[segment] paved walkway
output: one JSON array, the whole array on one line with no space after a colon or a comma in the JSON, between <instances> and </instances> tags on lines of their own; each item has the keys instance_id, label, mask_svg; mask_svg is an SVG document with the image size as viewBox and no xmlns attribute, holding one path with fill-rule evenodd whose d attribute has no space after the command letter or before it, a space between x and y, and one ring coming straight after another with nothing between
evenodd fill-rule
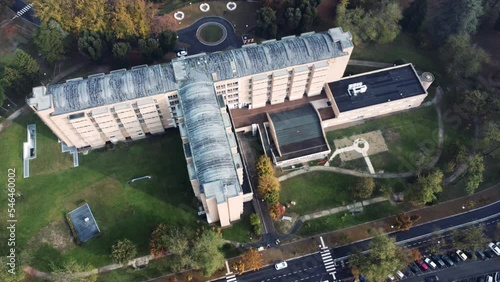
<instances>
[{"instance_id":1,"label":"paved walkway","mask_svg":"<svg viewBox=\"0 0 500 282\"><path fill-rule=\"evenodd\" d=\"M327 171L361 177L384 178L405 178L418 175L420 172L420 170L398 173L374 173L374 174L336 167L326 166L305 166L298 170L294 171L287 174L279 177L279 181L284 181L293 177L306 173L313 171ZM427 168L431 168L435 166L441 156L443 150L444 138L444 125L441 110L439 104L440 100L442 96L442 90L439 86L436 91L436 95L432 102L437 112L438 118L438 146L435 154L433 158L426 166Z\"/></svg>"},{"instance_id":2,"label":"paved walkway","mask_svg":"<svg viewBox=\"0 0 500 282\"><path fill-rule=\"evenodd\" d=\"M306 221L314 219L315 219L329 215L330 215L354 209L358 209L368 205L383 202L389 200L385 197L377 197L375 198L369 199L364 201L355 203L351 205L342 206L329 209L301 216L297 219L303 221Z\"/></svg>"},{"instance_id":3,"label":"paved walkway","mask_svg":"<svg viewBox=\"0 0 500 282\"><path fill-rule=\"evenodd\" d=\"M367 165L370 174L375 174L375 171L369 157L368 153L367 153L369 149L369 144L366 140L362 138L357 138L359 139L354 140L353 145L339 149L336 149L330 158L325 164L324 167L330 166L329 162L333 160L333 158L341 153L354 150L362 155ZM363 147L359 147L361 143Z\"/></svg>"}]
</instances>

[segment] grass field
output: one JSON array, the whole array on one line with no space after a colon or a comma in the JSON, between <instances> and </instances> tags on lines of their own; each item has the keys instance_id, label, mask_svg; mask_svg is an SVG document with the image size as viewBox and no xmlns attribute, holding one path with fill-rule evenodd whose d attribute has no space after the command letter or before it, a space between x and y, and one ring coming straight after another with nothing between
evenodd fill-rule
<instances>
[{"instance_id":1,"label":"grass field","mask_svg":"<svg viewBox=\"0 0 500 282\"><path fill-rule=\"evenodd\" d=\"M335 230L340 229L359 224L393 215L402 211L402 207L392 205L387 201L366 206L361 214L352 215L349 213L340 213L326 216L308 221L305 222L299 231L299 235L304 236L309 236Z\"/></svg>"},{"instance_id":2,"label":"grass field","mask_svg":"<svg viewBox=\"0 0 500 282\"><path fill-rule=\"evenodd\" d=\"M200 36L204 41L209 42L215 42L219 41L222 37L223 35L223 31L221 27L217 25L211 24L203 27L200 32Z\"/></svg>"},{"instance_id":3,"label":"grass field","mask_svg":"<svg viewBox=\"0 0 500 282\"><path fill-rule=\"evenodd\" d=\"M0 133L0 172L6 172L9 167L17 170L16 184L21 195L16 202L16 217L20 228L16 236L18 251L29 249L33 252L32 266L43 271L50 271L49 263L53 262L58 265L69 258L98 267L111 263L110 256L110 247L119 239L128 238L138 246L139 255L148 254L148 238L153 228L160 223L171 225L189 225L196 224L196 210L192 204L194 196L188 178L180 138L177 131L171 131L160 137L153 137L132 143L127 147L108 151L102 150L93 151L86 156L80 155L80 167L74 169L69 155L60 153L60 147L56 138L40 120L30 113L18 119L9 127ZM68 230L63 221L65 214L85 202L89 203L98 224L102 232L102 236L90 240L80 248L69 241ZM26 138L26 127L27 123L35 123L37 127L37 158L31 162L31 178L22 179L22 143ZM138 182L131 185L125 184L132 178L145 175L152 175L152 179ZM6 203L6 193L1 193L0 202ZM6 183L5 174L0 173L0 183ZM6 218L6 209L1 209L0 216ZM1 232L0 239L5 240L6 232Z\"/></svg>"},{"instance_id":4,"label":"grass field","mask_svg":"<svg viewBox=\"0 0 500 282\"><path fill-rule=\"evenodd\" d=\"M411 111L400 113L365 121L363 124L343 129L327 132L327 138L333 152L335 148L333 140L358 134L365 133L377 130L381 130L389 150L369 157L376 171L383 170L386 172L404 172L412 170L419 166L418 160L425 164L428 158L433 156L437 147L437 130L438 126L436 110L432 107L427 107ZM363 163L359 169L366 170L366 165ZM360 164L358 162L352 162L351 166Z\"/></svg>"},{"instance_id":5,"label":"grass field","mask_svg":"<svg viewBox=\"0 0 500 282\"><path fill-rule=\"evenodd\" d=\"M229 227L222 230L222 235L224 239L241 243L248 243L258 238L252 237L252 227L250 223L249 216L242 216L241 221L233 224Z\"/></svg>"}]
</instances>

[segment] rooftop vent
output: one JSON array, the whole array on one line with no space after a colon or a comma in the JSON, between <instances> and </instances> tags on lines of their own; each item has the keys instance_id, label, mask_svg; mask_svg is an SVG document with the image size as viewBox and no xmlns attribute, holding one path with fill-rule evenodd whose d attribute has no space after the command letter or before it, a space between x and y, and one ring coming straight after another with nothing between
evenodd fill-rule
<instances>
[{"instance_id":1,"label":"rooftop vent","mask_svg":"<svg viewBox=\"0 0 500 282\"><path fill-rule=\"evenodd\" d=\"M365 93L367 90L367 86L362 83L363 82L359 82L357 83L349 84L348 88L348 92L350 96L357 96L358 94Z\"/></svg>"}]
</instances>

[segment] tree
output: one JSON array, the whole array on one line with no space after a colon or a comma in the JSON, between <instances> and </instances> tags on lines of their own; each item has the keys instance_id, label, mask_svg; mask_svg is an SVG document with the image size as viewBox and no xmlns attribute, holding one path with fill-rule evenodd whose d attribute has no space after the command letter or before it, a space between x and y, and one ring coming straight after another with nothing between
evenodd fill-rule
<instances>
[{"instance_id":1,"label":"tree","mask_svg":"<svg viewBox=\"0 0 500 282\"><path fill-rule=\"evenodd\" d=\"M168 253L180 256L184 255L188 252L189 248L189 241L192 236L187 228L179 228L173 227L168 230L166 235L162 237L163 243Z\"/></svg>"},{"instance_id":2,"label":"tree","mask_svg":"<svg viewBox=\"0 0 500 282\"><path fill-rule=\"evenodd\" d=\"M256 168L258 176L260 177L268 175L274 175L274 169L271 162L270 158L266 155L261 155L263 156L260 156L258 161L256 164Z\"/></svg>"},{"instance_id":3,"label":"tree","mask_svg":"<svg viewBox=\"0 0 500 282\"><path fill-rule=\"evenodd\" d=\"M253 228L253 232L258 236L259 236L262 234L261 223L260 217L256 214L254 213L250 215L250 224L251 224Z\"/></svg>"},{"instance_id":4,"label":"tree","mask_svg":"<svg viewBox=\"0 0 500 282\"><path fill-rule=\"evenodd\" d=\"M268 7L264 7L256 11L256 34L261 37L268 39L276 38L277 32L277 22L276 15L275 11Z\"/></svg>"},{"instance_id":5,"label":"tree","mask_svg":"<svg viewBox=\"0 0 500 282\"><path fill-rule=\"evenodd\" d=\"M158 34L167 29L170 27L169 19L167 14L160 16L156 16L152 19L151 26L151 32L155 34Z\"/></svg>"},{"instance_id":6,"label":"tree","mask_svg":"<svg viewBox=\"0 0 500 282\"><path fill-rule=\"evenodd\" d=\"M443 173L439 170L436 170L425 176L419 176L418 180L416 185L412 185L409 194L410 201L417 205L421 205L435 201L437 198L436 194L441 192L442 190Z\"/></svg>"},{"instance_id":7,"label":"tree","mask_svg":"<svg viewBox=\"0 0 500 282\"><path fill-rule=\"evenodd\" d=\"M223 267L224 263L224 256L220 249L224 244L224 240L221 235L211 230L208 230L203 232L199 238L195 241L191 249L190 256L193 261L192 267L196 270L201 270L204 276L209 276L211 275L219 268Z\"/></svg>"},{"instance_id":8,"label":"tree","mask_svg":"<svg viewBox=\"0 0 500 282\"><path fill-rule=\"evenodd\" d=\"M245 266L242 260L239 260L234 263L233 263L232 267L239 275L243 274L245 270Z\"/></svg>"},{"instance_id":9,"label":"tree","mask_svg":"<svg viewBox=\"0 0 500 282\"><path fill-rule=\"evenodd\" d=\"M71 259L65 263L62 268L58 267L52 262L53 274L61 281L84 282L96 282L98 278L97 272L94 273L88 276L81 276L77 274L84 272L90 271L94 269L93 265L87 264L79 264L75 259Z\"/></svg>"},{"instance_id":10,"label":"tree","mask_svg":"<svg viewBox=\"0 0 500 282\"><path fill-rule=\"evenodd\" d=\"M20 49L17 49L15 55L13 63L5 68L3 73L2 84L12 89L19 95L23 97L30 93L32 88L38 81L40 73L40 69L38 64L32 56Z\"/></svg>"},{"instance_id":11,"label":"tree","mask_svg":"<svg viewBox=\"0 0 500 282\"><path fill-rule=\"evenodd\" d=\"M484 230L482 226L477 226L467 230L457 229L452 232L452 238L454 247L464 250L474 250L478 248L483 248L488 241L484 234Z\"/></svg>"},{"instance_id":12,"label":"tree","mask_svg":"<svg viewBox=\"0 0 500 282\"><path fill-rule=\"evenodd\" d=\"M359 201L365 200L371 197L373 193L375 187L375 183L373 179L373 178L364 177L357 180L355 185L350 187L350 191L352 195L356 200L361 200Z\"/></svg>"},{"instance_id":13,"label":"tree","mask_svg":"<svg viewBox=\"0 0 500 282\"><path fill-rule=\"evenodd\" d=\"M411 248L413 249L409 249L407 252L408 259L411 261L415 261L422 258L423 257L421 253L418 248Z\"/></svg>"},{"instance_id":14,"label":"tree","mask_svg":"<svg viewBox=\"0 0 500 282\"><path fill-rule=\"evenodd\" d=\"M150 38L146 39L139 39L138 44L139 42L139 49L143 57L146 62L151 62L161 57L162 55L162 51L159 44L158 40L153 38Z\"/></svg>"},{"instance_id":15,"label":"tree","mask_svg":"<svg viewBox=\"0 0 500 282\"><path fill-rule=\"evenodd\" d=\"M245 266L246 269L251 270L259 270L264 264L264 260L261 254L257 251L252 248L249 248L242 256L242 261Z\"/></svg>"},{"instance_id":16,"label":"tree","mask_svg":"<svg viewBox=\"0 0 500 282\"><path fill-rule=\"evenodd\" d=\"M425 19L427 11L427 0L415 0L409 4L411 5L403 11L403 17L400 22L401 26L403 30L408 32L415 33L419 31L420 27Z\"/></svg>"},{"instance_id":17,"label":"tree","mask_svg":"<svg viewBox=\"0 0 500 282\"><path fill-rule=\"evenodd\" d=\"M99 36L96 32L90 31L84 31L83 36L78 39L78 48L80 53L94 61L99 61L102 57L102 42Z\"/></svg>"},{"instance_id":18,"label":"tree","mask_svg":"<svg viewBox=\"0 0 500 282\"><path fill-rule=\"evenodd\" d=\"M173 51L177 41L177 34L173 31L169 30L165 30L158 34L159 43L164 53L165 52Z\"/></svg>"},{"instance_id":19,"label":"tree","mask_svg":"<svg viewBox=\"0 0 500 282\"><path fill-rule=\"evenodd\" d=\"M417 215L414 215L410 216L403 212L397 215L396 218L395 228L398 230L403 231L407 231L412 227L414 223L418 221L421 217Z\"/></svg>"},{"instance_id":20,"label":"tree","mask_svg":"<svg viewBox=\"0 0 500 282\"><path fill-rule=\"evenodd\" d=\"M457 35L453 35L449 37L446 43L441 49L441 58L447 64L446 71L455 78L466 78L471 77L478 73L481 69L482 64L489 60L489 55L480 47L471 43L471 37L467 34L461 34Z\"/></svg>"},{"instance_id":21,"label":"tree","mask_svg":"<svg viewBox=\"0 0 500 282\"><path fill-rule=\"evenodd\" d=\"M272 191L275 190L279 192L280 188L280 184L278 179L275 177L271 175L266 175L258 178L258 190L259 194L263 197Z\"/></svg>"},{"instance_id":22,"label":"tree","mask_svg":"<svg viewBox=\"0 0 500 282\"><path fill-rule=\"evenodd\" d=\"M484 115L489 112L489 107L491 106L489 102L489 93L479 90L467 90L465 94L460 104L459 103L460 110L464 112L468 117L479 117Z\"/></svg>"},{"instance_id":23,"label":"tree","mask_svg":"<svg viewBox=\"0 0 500 282\"><path fill-rule=\"evenodd\" d=\"M429 29L434 41L437 45L441 45L446 42L449 37L453 35L462 34L470 35L476 32L479 25L480 19L484 12L482 0L442 0L440 7L440 11L433 21L432 28Z\"/></svg>"},{"instance_id":24,"label":"tree","mask_svg":"<svg viewBox=\"0 0 500 282\"><path fill-rule=\"evenodd\" d=\"M498 122L489 120L491 121L486 122L484 126L483 131L482 145L485 150L487 150L486 155L490 154L491 153L500 147L500 125ZM0 96L0 104L1 102L1 94Z\"/></svg>"},{"instance_id":25,"label":"tree","mask_svg":"<svg viewBox=\"0 0 500 282\"><path fill-rule=\"evenodd\" d=\"M163 239L168 233L168 229L167 225L163 224L161 224L156 227L156 229L152 232L149 246L151 255L155 256L155 257L159 255L165 255L167 251L167 247Z\"/></svg>"},{"instance_id":26,"label":"tree","mask_svg":"<svg viewBox=\"0 0 500 282\"><path fill-rule=\"evenodd\" d=\"M279 201L280 193L279 189L273 189L269 191L263 196L263 197L265 201L269 204L271 204Z\"/></svg>"},{"instance_id":27,"label":"tree","mask_svg":"<svg viewBox=\"0 0 500 282\"><path fill-rule=\"evenodd\" d=\"M2 106L5 100L5 92L4 88L0 82L0 107Z\"/></svg>"},{"instance_id":28,"label":"tree","mask_svg":"<svg viewBox=\"0 0 500 282\"><path fill-rule=\"evenodd\" d=\"M302 32L310 31L314 22L316 21L317 16L316 7L319 3L318 1L302 0L286 0L284 4L284 11L285 9L284 17L290 30L295 33Z\"/></svg>"},{"instance_id":29,"label":"tree","mask_svg":"<svg viewBox=\"0 0 500 282\"><path fill-rule=\"evenodd\" d=\"M275 220L279 220L283 217L286 208L278 202L276 202L270 206L269 209L269 213L272 219Z\"/></svg>"},{"instance_id":30,"label":"tree","mask_svg":"<svg viewBox=\"0 0 500 282\"><path fill-rule=\"evenodd\" d=\"M477 154L470 158L468 165L469 166L467 174L466 192L470 195L472 195L483 181L483 173L485 169L483 156Z\"/></svg>"},{"instance_id":31,"label":"tree","mask_svg":"<svg viewBox=\"0 0 500 282\"><path fill-rule=\"evenodd\" d=\"M34 42L38 49L41 53L44 58L50 63L54 63L60 61L64 59L65 49L63 41L64 37L62 33L58 29L52 28L46 23L42 23L42 25L38 28L34 38Z\"/></svg>"},{"instance_id":32,"label":"tree","mask_svg":"<svg viewBox=\"0 0 500 282\"><path fill-rule=\"evenodd\" d=\"M116 42L118 43L114 43L112 49L113 56L117 59L121 61L127 61L128 59L128 53L130 52L131 48L130 44L125 42Z\"/></svg>"},{"instance_id":33,"label":"tree","mask_svg":"<svg viewBox=\"0 0 500 282\"><path fill-rule=\"evenodd\" d=\"M129 240L127 239L123 239L125 240L119 240L116 244L112 246L112 252L111 256L112 256L114 262L122 264L126 263L137 256L137 249L135 245Z\"/></svg>"}]
</instances>

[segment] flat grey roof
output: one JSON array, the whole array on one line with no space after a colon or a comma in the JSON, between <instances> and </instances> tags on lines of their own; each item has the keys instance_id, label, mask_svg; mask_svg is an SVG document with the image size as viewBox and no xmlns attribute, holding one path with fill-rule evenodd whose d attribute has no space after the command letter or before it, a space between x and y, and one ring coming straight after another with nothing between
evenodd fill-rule
<instances>
[{"instance_id":1,"label":"flat grey roof","mask_svg":"<svg viewBox=\"0 0 500 282\"><path fill-rule=\"evenodd\" d=\"M93 215L88 204L87 203L83 205L72 211L68 214L72 224L77 234L78 238L80 242L85 242L97 235L100 231Z\"/></svg>"},{"instance_id":2,"label":"flat grey roof","mask_svg":"<svg viewBox=\"0 0 500 282\"><path fill-rule=\"evenodd\" d=\"M327 83L333 95L340 112L344 112L396 100L418 95L425 94L426 92L421 83L419 78L414 69L412 64L407 64L381 70L344 78L335 82ZM367 92L358 94L357 96L349 95L348 90L349 85L360 82L367 86Z\"/></svg>"},{"instance_id":3,"label":"flat grey roof","mask_svg":"<svg viewBox=\"0 0 500 282\"><path fill-rule=\"evenodd\" d=\"M280 150L282 154L281 159L282 160L295 158L321 152L328 151L329 149L324 136L321 125L321 121L317 113L311 104L306 104L297 108L280 112L271 113L269 115L274 126L275 133L278 140Z\"/></svg>"}]
</instances>

